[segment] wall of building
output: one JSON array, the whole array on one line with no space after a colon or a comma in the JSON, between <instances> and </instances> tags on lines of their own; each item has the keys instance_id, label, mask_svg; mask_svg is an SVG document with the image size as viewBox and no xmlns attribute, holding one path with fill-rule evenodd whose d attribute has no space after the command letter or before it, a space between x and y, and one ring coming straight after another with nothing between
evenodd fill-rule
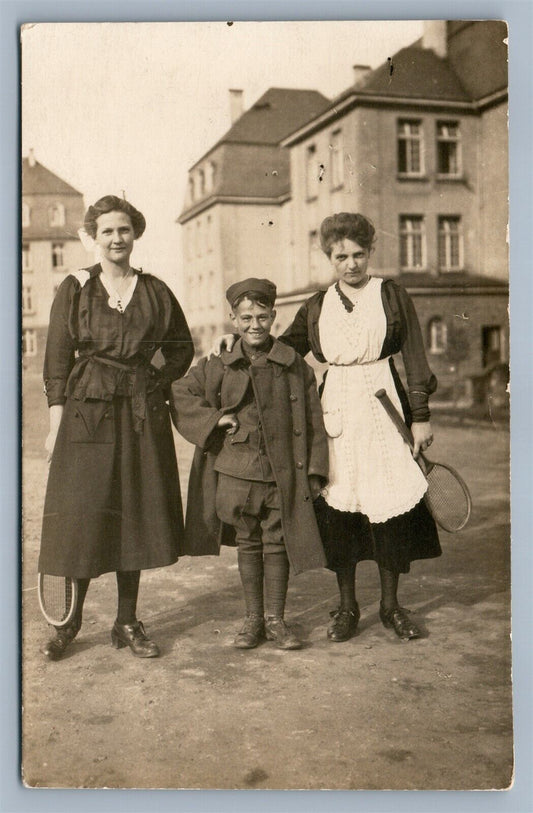
<instances>
[{"instance_id":1,"label":"wall of building","mask_svg":"<svg viewBox=\"0 0 533 813\"><path fill-rule=\"evenodd\" d=\"M481 228L480 235L481 270L484 275L508 280L508 255L509 247L507 241L508 211L508 134L507 103L493 107L484 112L480 124L480 195L479 199Z\"/></svg>"}]
</instances>

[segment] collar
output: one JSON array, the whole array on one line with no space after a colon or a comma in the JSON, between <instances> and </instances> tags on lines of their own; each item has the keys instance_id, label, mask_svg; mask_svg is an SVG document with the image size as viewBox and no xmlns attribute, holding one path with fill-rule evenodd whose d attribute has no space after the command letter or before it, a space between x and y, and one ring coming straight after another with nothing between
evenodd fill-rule
<instances>
[{"instance_id":1,"label":"collar","mask_svg":"<svg viewBox=\"0 0 533 813\"><path fill-rule=\"evenodd\" d=\"M99 262L91 267L85 269L89 274L91 279L92 278L102 273L102 267ZM131 269L135 274L140 275L142 272L142 270L131 267Z\"/></svg>"},{"instance_id":2,"label":"collar","mask_svg":"<svg viewBox=\"0 0 533 813\"><path fill-rule=\"evenodd\" d=\"M276 339L274 339L272 347L267 355L267 359L282 366L288 367L292 365L296 356L296 351L291 347L282 343ZM246 358L242 345L242 340L239 336L233 347L231 353L225 350L221 353L220 358L224 365L232 365Z\"/></svg>"}]
</instances>

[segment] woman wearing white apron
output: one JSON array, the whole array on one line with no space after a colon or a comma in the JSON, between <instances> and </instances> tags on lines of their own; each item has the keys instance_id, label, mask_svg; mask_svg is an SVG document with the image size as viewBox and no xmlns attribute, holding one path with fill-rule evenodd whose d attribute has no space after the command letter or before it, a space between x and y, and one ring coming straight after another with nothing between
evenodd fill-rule
<instances>
[{"instance_id":1,"label":"woman wearing white apron","mask_svg":"<svg viewBox=\"0 0 533 813\"><path fill-rule=\"evenodd\" d=\"M354 636L360 615L355 593L356 563L371 558L378 564L381 581L380 619L386 627L392 627L400 638L418 638L421 632L397 601L399 574L408 572L412 560L439 556L441 552L436 526L423 501L427 483L410 451L374 394L383 387L411 425L415 441L414 453L427 448L433 440L427 400L438 384L427 363L420 328L412 302L405 289L393 281L370 276L367 270L375 233L373 225L361 214L341 213L325 219L320 228L321 245L334 270L337 282L306 301L281 339L291 345L304 357L311 350L318 360L329 363L322 395L324 418L329 439L330 481L315 506L330 569L336 571L340 594L340 607L333 612L327 638L338 643ZM408 384L407 398L391 358L397 351L402 353Z\"/></svg>"}]
</instances>

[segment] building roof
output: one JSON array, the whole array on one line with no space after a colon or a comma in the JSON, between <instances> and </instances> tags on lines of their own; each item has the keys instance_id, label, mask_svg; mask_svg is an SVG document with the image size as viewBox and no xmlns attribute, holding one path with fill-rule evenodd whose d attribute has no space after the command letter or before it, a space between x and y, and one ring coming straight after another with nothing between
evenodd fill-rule
<instances>
[{"instance_id":1,"label":"building roof","mask_svg":"<svg viewBox=\"0 0 533 813\"><path fill-rule=\"evenodd\" d=\"M238 119L221 139L216 143L215 147L222 143L239 143L277 145L287 135L327 108L331 101L317 91L286 88L270 88L247 110Z\"/></svg>"},{"instance_id":2,"label":"building roof","mask_svg":"<svg viewBox=\"0 0 533 813\"><path fill-rule=\"evenodd\" d=\"M28 158L23 158L22 165L22 195L75 195L80 196L82 194L38 162L36 161L31 165Z\"/></svg>"},{"instance_id":3,"label":"building roof","mask_svg":"<svg viewBox=\"0 0 533 813\"><path fill-rule=\"evenodd\" d=\"M383 96L445 101L469 102L471 98L464 88L447 59L437 56L433 50L424 48L416 43L400 50L389 60L368 74L360 84L350 87L339 96L333 103L343 100L354 92L363 95L379 95Z\"/></svg>"},{"instance_id":4,"label":"building roof","mask_svg":"<svg viewBox=\"0 0 533 813\"><path fill-rule=\"evenodd\" d=\"M191 204L186 204L178 220L182 223L217 200L237 199L241 202L276 203L286 199L290 188L289 154L280 147L281 140L289 133L301 126L329 107L330 101L318 91L279 88L270 88L240 117L220 140L193 166L192 171L210 154L217 167L213 187L207 195Z\"/></svg>"}]
</instances>

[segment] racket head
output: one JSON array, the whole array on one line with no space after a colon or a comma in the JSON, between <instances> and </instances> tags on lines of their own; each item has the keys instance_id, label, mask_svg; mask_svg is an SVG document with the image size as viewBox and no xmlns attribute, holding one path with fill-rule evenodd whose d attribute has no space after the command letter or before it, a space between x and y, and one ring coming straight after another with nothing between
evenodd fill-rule
<instances>
[{"instance_id":1,"label":"racket head","mask_svg":"<svg viewBox=\"0 0 533 813\"><path fill-rule=\"evenodd\" d=\"M41 611L46 621L54 627L64 627L72 621L77 607L78 589L77 580L73 578L39 573L38 580L38 598Z\"/></svg>"},{"instance_id":2,"label":"racket head","mask_svg":"<svg viewBox=\"0 0 533 813\"><path fill-rule=\"evenodd\" d=\"M446 464L438 463L424 459L426 469L425 474L428 486L425 496L426 503L434 519L441 528L451 533L456 533L465 527L470 517L472 508L472 501L468 486L456 470Z\"/></svg>"}]
</instances>

